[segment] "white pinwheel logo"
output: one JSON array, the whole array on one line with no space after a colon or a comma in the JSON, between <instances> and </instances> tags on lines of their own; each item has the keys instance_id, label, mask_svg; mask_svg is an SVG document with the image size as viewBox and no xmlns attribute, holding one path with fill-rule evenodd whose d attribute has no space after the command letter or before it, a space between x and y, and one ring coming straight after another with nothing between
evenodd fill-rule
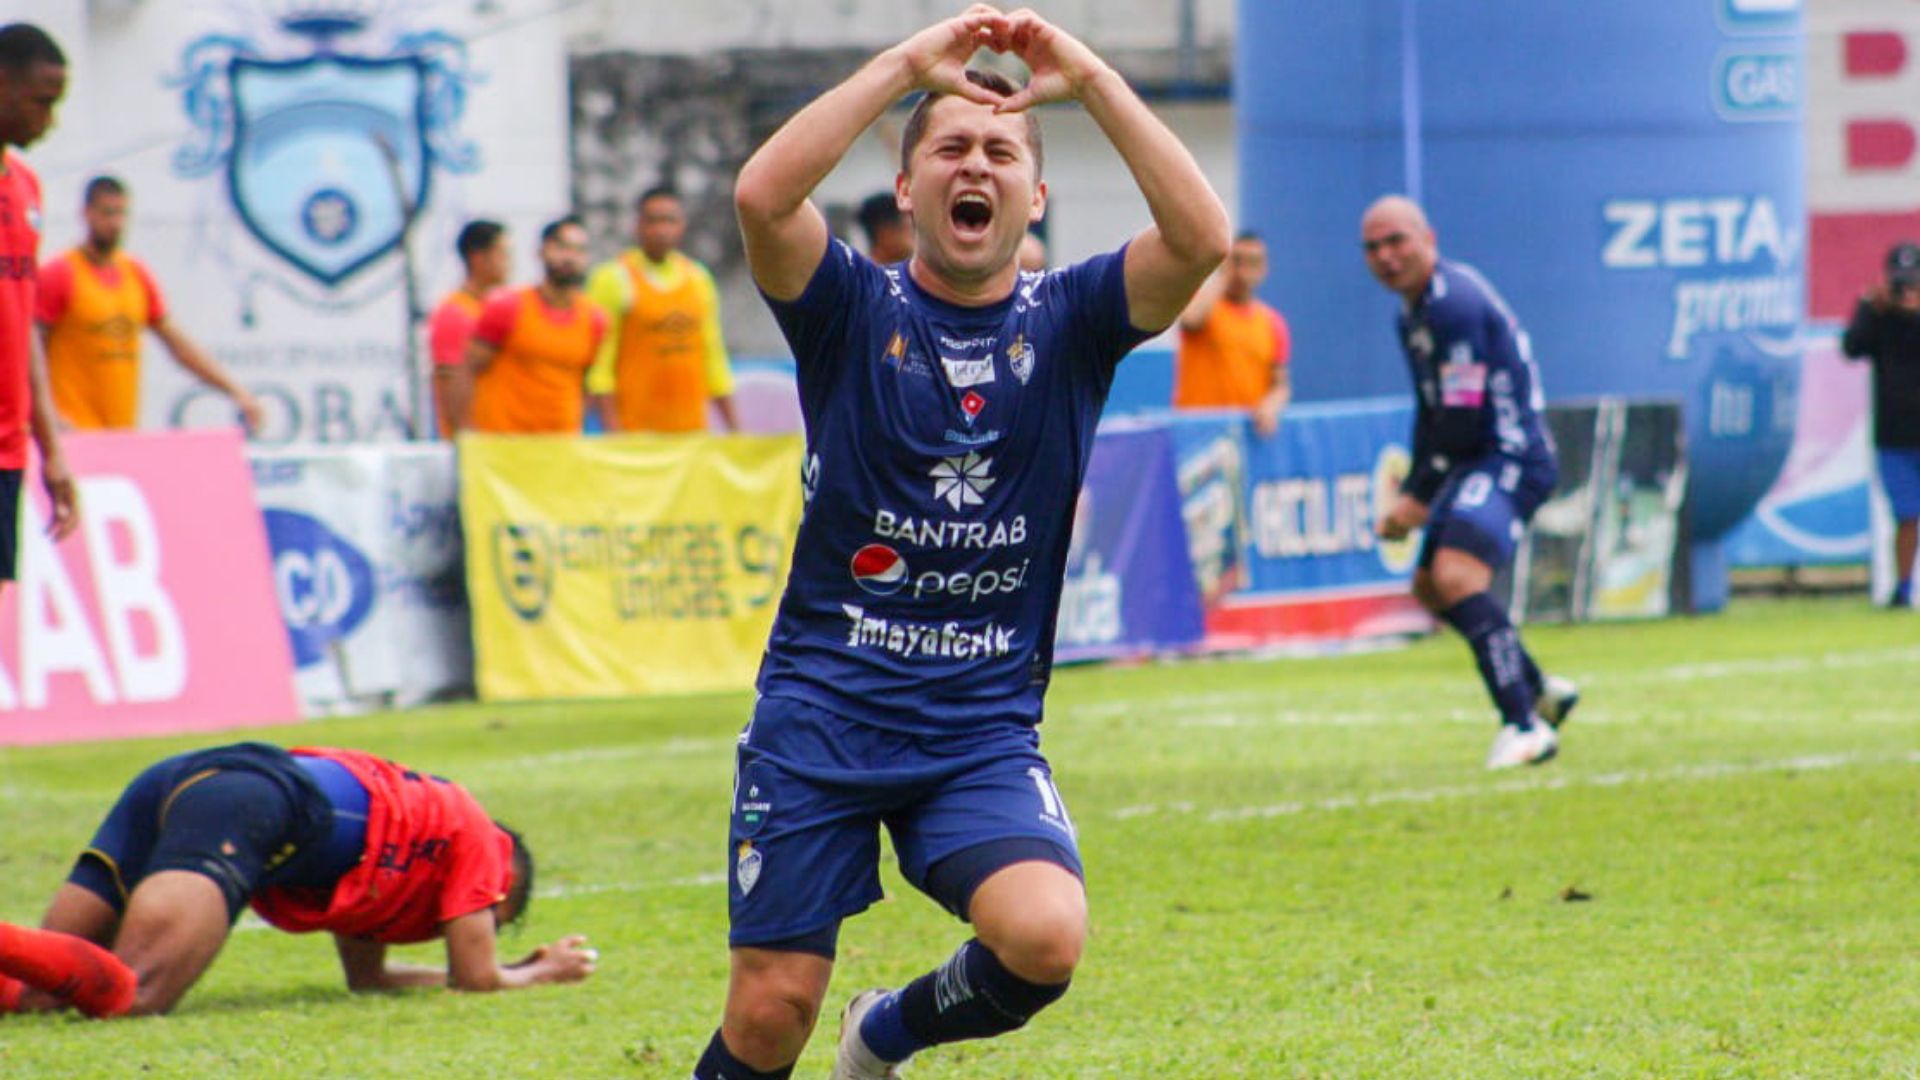
<instances>
[{"instance_id":1,"label":"white pinwheel logo","mask_svg":"<svg viewBox=\"0 0 1920 1080\"><path fill-rule=\"evenodd\" d=\"M944 458L932 468L930 474L935 481L934 492L936 500L944 499L952 509L957 511L966 506L982 505L982 495L996 480L990 476L991 459L970 451L963 457Z\"/></svg>"}]
</instances>

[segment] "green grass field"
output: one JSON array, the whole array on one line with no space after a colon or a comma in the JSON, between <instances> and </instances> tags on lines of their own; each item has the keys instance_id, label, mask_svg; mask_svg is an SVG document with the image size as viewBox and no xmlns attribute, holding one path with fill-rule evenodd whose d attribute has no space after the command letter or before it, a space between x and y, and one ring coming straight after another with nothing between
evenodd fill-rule
<instances>
[{"instance_id":1,"label":"green grass field","mask_svg":"<svg viewBox=\"0 0 1920 1080\"><path fill-rule=\"evenodd\" d=\"M1075 815L1090 872L1095 934L1072 994L1022 1033L990 1044L936 1049L912 1064L914 1078L1523 1077L1920 1077L1920 924L1913 899L1920 858L1920 621L1841 600L1739 603L1723 617L1530 632L1544 665L1580 679L1586 694L1555 763L1516 775L1480 769L1493 727L1464 647L1445 637L1397 651L1323 660L1219 661L1062 671L1054 687L1044 743ZM602 950L601 972L588 984L500 995L348 996L328 942L242 924L211 973L171 1018L103 1023L54 1016L0 1019L0 1074L9 1077L685 1077L718 1017L725 984L724 837L733 738L749 699L727 697L512 707L469 705L262 730L262 738L366 747L461 780L530 837L542 859L540 899L511 950L579 930ZM121 785L144 764L208 737L0 752L0 917L31 922ZM825 1077L837 1009L854 989L903 982L944 957L965 933L889 871L889 900L848 925L828 1015L796 1075Z\"/></svg>"}]
</instances>

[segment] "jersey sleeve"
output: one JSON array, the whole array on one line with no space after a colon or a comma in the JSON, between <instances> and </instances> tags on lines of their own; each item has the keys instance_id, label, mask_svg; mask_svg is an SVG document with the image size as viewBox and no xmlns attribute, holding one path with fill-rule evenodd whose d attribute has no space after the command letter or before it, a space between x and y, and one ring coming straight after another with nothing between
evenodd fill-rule
<instances>
[{"instance_id":1,"label":"jersey sleeve","mask_svg":"<svg viewBox=\"0 0 1920 1080\"><path fill-rule=\"evenodd\" d=\"M433 364L440 367L458 366L465 363L467 344L475 329L475 318L455 300L449 299L441 304L434 312L429 323L429 352Z\"/></svg>"},{"instance_id":2,"label":"jersey sleeve","mask_svg":"<svg viewBox=\"0 0 1920 1080\"><path fill-rule=\"evenodd\" d=\"M439 894L437 917L442 924L494 905L505 897L511 872L511 841L478 811L451 840L447 873Z\"/></svg>"},{"instance_id":3,"label":"jersey sleeve","mask_svg":"<svg viewBox=\"0 0 1920 1080\"><path fill-rule=\"evenodd\" d=\"M1416 406L1412 439L1410 472L1401 485L1400 492L1424 504L1430 504L1444 481L1446 465L1444 457L1436 452L1433 446L1433 428L1430 410Z\"/></svg>"},{"instance_id":4,"label":"jersey sleeve","mask_svg":"<svg viewBox=\"0 0 1920 1080\"><path fill-rule=\"evenodd\" d=\"M1878 351L1879 323L1878 314L1867 300L1863 299L1857 302L1852 317L1842 336L1842 352L1848 358L1854 360L1868 359Z\"/></svg>"},{"instance_id":5,"label":"jersey sleeve","mask_svg":"<svg viewBox=\"0 0 1920 1080\"><path fill-rule=\"evenodd\" d=\"M1095 256L1062 271L1048 272L1047 279L1057 279L1060 296L1067 303L1081 338L1090 346L1088 353L1100 375L1108 379L1126 353L1156 335L1132 326L1127 298L1124 269L1127 247L1123 246L1115 251Z\"/></svg>"},{"instance_id":6,"label":"jersey sleeve","mask_svg":"<svg viewBox=\"0 0 1920 1080\"><path fill-rule=\"evenodd\" d=\"M791 301L779 301L762 292L793 354L801 386L824 385L849 358L845 356L854 314L867 315L868 302L877 290L874 280L883 272L839 238L829 237L827 248L815 272L800 296Z\"/></svg>"},{"instance_id":7,"label":"jersey sleeve","mask_svg":"<svg viewBox=\"0 0 1920 1080\"><path fill-rule=\"evenodd\" d=\"M148 312L148 326L156 326L166 319L169 313L165 298L156 280L144 262L130 257L129 262L135 277L146 296Z\"/></svg>"},{"instance_id":8,"label":"jersey sleeve","mask_svg":"<svg viewBox=\"0 0 1920 1080\"><path fill-rule=\"evenodd\" d=\"M601 264L592 271L586 286L586 296L606 318L607 332L601 333L593 364L587 376L587 392L598 395L606 395L615 392L617 357L620 336L617 331L633 301L632 286L628 272L619 260L615 259Z\"/></svg>"},{"instance_id":9,"label":"jersey sleeve","mask_svg":"<svg viewBox=\"0 0 1920 1080\"><path fill-rule=\"evenodd\" d=\"M1290 329L1284 317L1276 310L1269 307L1267 313L1271 326L1273 341L1273 366L1280 367L1290 363L1291 355L1291 340Z\"/></svg>"},{"instance_id":10,"label":"jersey sleeve","mask_svg":"<svg viewBox=\"0 0 1920 1080\"><path fill-rule=\"evenodd\" d=\"M504 343L517 317L521 301L520 292L512 290L501 290L488 300L474 328L472 337L498 348Z\"/></svg>"},{"instance_id":11,"label":"jersey sleeve","mask_svg":"<svg viewBox=\"0 0 1920 1080\"><path fill-rule=\"evenodd\" d=\"M38 269L35 290L35 321L44 326L49 326L59 322L64 316L71 301L73 285L73 269L70 257L62 255L51 260Z\"/></svg>"}]
</instances>

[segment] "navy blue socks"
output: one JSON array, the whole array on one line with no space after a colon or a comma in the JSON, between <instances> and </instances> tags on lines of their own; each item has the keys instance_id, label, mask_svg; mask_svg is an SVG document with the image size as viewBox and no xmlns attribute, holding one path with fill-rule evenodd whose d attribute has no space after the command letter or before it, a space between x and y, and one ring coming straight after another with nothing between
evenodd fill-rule
<instances>
[{"instance_id":1,"label":"navy blue socks","mask_svg":"<svg viewBox=\"0 0 1920 1080\"><path fill-rule=\"evenodd\" d=\"M737 1061L726 1047L720 1033L716 1030L707 1048L694 1070L691 1080L789 1080L793 1071L792 1065L773 1071L761 1071L755 1070Z\"/></svg>"},{"instance_id":2,"label":"navy blue socks","mask_svg":"<svg viewBox=\"0 0 1920 1080\"><path fill-rule=\"evenodd\" d=\"M1442 613L1442 618L1457 630L1473 650L1482 679L1505 723L1525 727L1530 725L1541 679L1539 670L1520 642L1518 634L1501 605L1485 592L1468 597Z\"/></svg>"},{"instance_id":3,"label":"navy blue socks","mask_svg":"<svg viewBox=\"0 0 1920 1080\"><path fill-rule=\"evenodd\" d=\"M873 1054L889 1062L902 1061L926 1046L990 1037L1019 1029L1035 1014L1067 993L1069 983L1045 985L1028 982L1006 968L977 938L964 944L938 969L917 979L875 1006L862 1020L861 1037Z\"/></svg>"}]
</instances>

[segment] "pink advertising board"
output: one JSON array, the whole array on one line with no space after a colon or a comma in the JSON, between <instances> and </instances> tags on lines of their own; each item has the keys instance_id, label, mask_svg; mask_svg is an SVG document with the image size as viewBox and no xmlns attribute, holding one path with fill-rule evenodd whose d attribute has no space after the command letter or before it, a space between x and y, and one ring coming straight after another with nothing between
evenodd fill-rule
<instances>
[{"instance_id":1,"label":"pink advertising board","mask_svg":"<svg viewBox=\"0 0 1920 1080\"><path fill-rule=\"evenodd\" d=\"M37 474L29 472L21 522L19 579L0 596L0 744L25 744L207 731L297 718L288 638L278 613L263 522L237 432L70 435L63 442L80 487L82 528L56 547L45 535L46 506Z\"/></svg>"}]
</instances>

